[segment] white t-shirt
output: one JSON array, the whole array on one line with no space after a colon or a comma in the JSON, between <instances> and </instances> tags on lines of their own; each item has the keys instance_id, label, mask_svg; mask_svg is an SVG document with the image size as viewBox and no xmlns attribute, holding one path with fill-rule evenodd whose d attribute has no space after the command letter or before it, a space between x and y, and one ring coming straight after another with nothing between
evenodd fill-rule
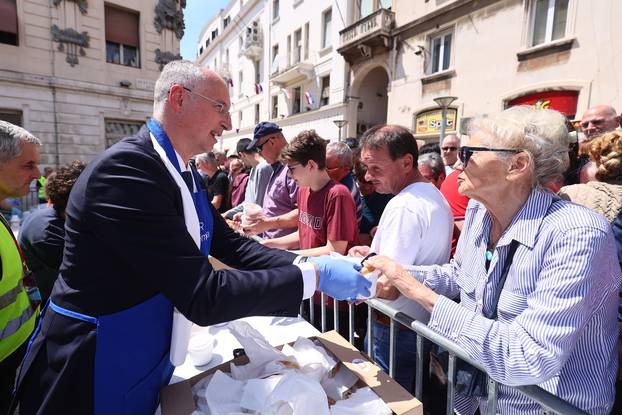
<instances>
[{"instance_id":1,"label":"white t-shirt","mask_svg":"<svg viewBox=\"0 0 622 415\"><path fill-rule=\"evenodd\" d=\"M453 218L449 205L438 189L431 183L416 182L406 187L402 191L389 201L380 219L379 224L371 245L371 251L381 255L387 256L403 264L412 265L423 265L444 264L449 261L453 226ZM427 323L430 315L426 310L413 300L401 296L395 300L386 302L392 307L420 321Z\"/></svg>"}]
</instances>

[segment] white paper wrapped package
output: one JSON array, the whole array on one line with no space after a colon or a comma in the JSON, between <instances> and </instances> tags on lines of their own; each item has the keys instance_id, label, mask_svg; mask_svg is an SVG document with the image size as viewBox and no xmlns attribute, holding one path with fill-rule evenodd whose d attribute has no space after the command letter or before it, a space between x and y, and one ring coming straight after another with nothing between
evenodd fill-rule
<instances>
[{"instance_id":1,"label":"white paper wrapped package","mask_svg":"<svg viewBox=\"0 0 622 415\"><path fill-rule=\"evenodd\" d=\"M381 272L377 270L370 271L365 268L363 268L361 272L363 276L371 282L370 291L370 295L366 296L358 295L356 299L361 300L372 298L376 295L377 280ZM361 265L361 261L363 258L359 257L343 256L335 252L331 252L330 256L334 258L345 260L354 264Z\"/></svg>"},{"instance_id":2,"label":"white paper wrapped package","mask_svg":"<svg viewBox=\"0 0 622 415\"><path fill-rule=\"evenodd\" d=\"M347 399L338 401L331 408L331 415L391 415L393 411L368 387L360 388Z\"/></svg>"},{"instance_id":3,"label":"white paper wrapped package","mask_svg":"<svg viewBox=\"0 0 622 415\"><path fill-rule=\"evenodd\" d=\"M295 373L290 373L283 377L272 393L268 398L266 405L261 413L267 415L329 415L328 401L325 393L320 384L312 379L304 375Z\"/></svg>"},{"instance_id":4,"label":"white paper wrapped package","mask_svg":"<svg viewBox=\"0 0 622 415\"><path fill-rule=\"evenodd\" d=\"M240 404L244 385L244 382L235 380L221 371L217 371L213 376L205 391L205 396L209 409L211 415L227 415L233 412L242 412Z\"/></svg>"}]
</instances>

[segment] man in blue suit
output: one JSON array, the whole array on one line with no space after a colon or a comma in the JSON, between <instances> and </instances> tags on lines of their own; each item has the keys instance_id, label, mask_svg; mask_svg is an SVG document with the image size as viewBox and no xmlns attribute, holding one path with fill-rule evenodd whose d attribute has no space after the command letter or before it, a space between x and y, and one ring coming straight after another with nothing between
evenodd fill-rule
<instances>
[{"instance_id":1,"label":"man in blue suit","mask_svg":"<svg viewBox=\"0 0 622 415\"><path fill-rule=\"evenodd\" d=\"M208 325L252 315L296 315L302 299L310 297L316 288L341 299L368 292L368 283L350 264L321 257L307 261L288 252L266 248L233 232L207 200L198 175L188 162L192 155L210 151L223 131L231 129L229 96L225 82L214 72L186 61L175 61L166 66L155 86L153 116L137 135L126 138L90 162L74 186L66 211L66 236L63 262L48 305L33 338L19 376L17 395L21 414L88 414L153 414L159 402L159 391L170 379L173 370L169 356L174 307L195 324ZM208 254L237 269L214 271L208 260Z\"/></svg>"}]
</instances>

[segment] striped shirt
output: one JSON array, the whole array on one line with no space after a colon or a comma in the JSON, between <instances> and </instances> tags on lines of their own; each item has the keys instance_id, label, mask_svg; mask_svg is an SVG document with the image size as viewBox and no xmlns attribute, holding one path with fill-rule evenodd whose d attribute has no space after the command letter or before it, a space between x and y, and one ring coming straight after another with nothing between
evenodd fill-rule
<instances>
[{"instance_id":1,"label":"striped shirt","mask_svg":"<svg viewBox=\"0 0 622 415\"><path fill-rule=\"evenodd\" d=\"M555 395L592 414L608 414L613 404L617 363L617 297L622 278L610 225L602 217L583 207L562 200L548 191L534 190L498 242L488 272L485 268L485 257L491 225L491 218L483 205L473 200L469 204L464 225L454 260L445 266L416 266L413 274L440 295L431 315L429 327L459 344L474 359L480 361L494 380L509 386L536 384ZM541 407L518 391L499 384L498 411L505 414L539 414ZM519 243L499 300L497 321L485 318L482 310L489 311L511 240ZM487 400L456 396L456 410L461 414L472 414L479 404L481 413L487 413ZM459 305L450 299L460 297Z\"/></svg>"}]
</instances>

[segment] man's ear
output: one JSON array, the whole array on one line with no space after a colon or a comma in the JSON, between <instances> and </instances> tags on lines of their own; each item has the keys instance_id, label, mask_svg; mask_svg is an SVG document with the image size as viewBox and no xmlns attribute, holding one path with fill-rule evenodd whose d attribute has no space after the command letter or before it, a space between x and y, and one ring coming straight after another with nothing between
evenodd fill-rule
<instances>
[{"instance_id":1,"label":"man's ear","mask_svg":"<svg viewBox=\"0 0 622 415\"><path fill-rule=\"evenodd\" d=\"M413 158L412 154L408 153L402 157L402 164L404 169L406 169L409 167L412 169L416 169L413 162L414 162L414 158Z\"/></svg>"},{"instance_id":2,"label":"man's ear","mask_svg":"<svg viewBox=\"0 0 622 415\"><path fill-rule=\"evenodd\" d=\"M170 108L174 109L176 112L180 112L183 102L184 98L185 100L184 90L182 86L177 84L171 85L167 99Z\"/></svg>"}]
</instances>

